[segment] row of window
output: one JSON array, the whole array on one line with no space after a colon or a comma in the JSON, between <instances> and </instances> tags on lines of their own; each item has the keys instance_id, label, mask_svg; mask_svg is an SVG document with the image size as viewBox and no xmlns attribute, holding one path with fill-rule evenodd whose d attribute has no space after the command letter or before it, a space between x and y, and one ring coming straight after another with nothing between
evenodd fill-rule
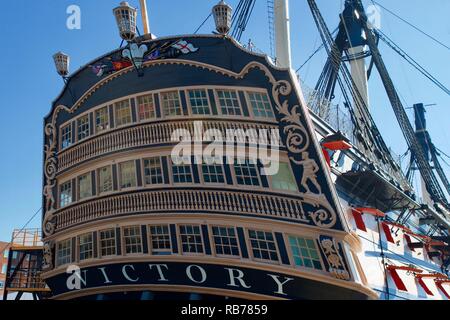
<instances>
[{"instance_id":1,"label":"row of window","mask_svg":"<svg viewBox=\"0 0 450 320\"><path fill-rule=\"evenodd\" d=\"M137 121L142 122L157 119L157 110L156 99L159 99L159 103L163 117L183 116L183 109L180 91L175 90L156 94L152 93L121 101L115 103L111 115L108 106L98 109L93 112L93 124L91 124L90 118L90 114L84 115L75 120L75 126L70 123L61 128L61 149L65 149L74 143L87 138L93 133L97 134L102 132L111 128L113 123L116 128L133 123L133 114L132 109L133 105L137 106L136 111ZM239 116L243 115L242 103L240 101L238 92L234 90L214 90L214 96L216 100L214 104L218 103L218 109L222 115L231 116ZM207 89L194 89L192 90L181 91L185 93L188 101L188 109L192 115L209 115L213 114L213 110L210 96ZM274 118L273 110L267 93L247 91L246 95L254 117L265 118ZM133 99L134 103L130 103Z\"/></svg>"},{"instance_id":2,"label":"row of window","mask_svg":"<svg viewBox=\"0 0 450 320\"><path fill-rule=\"evenodd\" d=\"M298 191L297 185L289 163L280 161L278 173L274 175L265 177L261 176L257 164L248 159L238 160L232 167L227 164L218 164L212 160L197 166L193 164L179 165L173 163L170 158L162 157L152 157L139 160L131 160L117 164L117 177L112 165L106 166L94 171L79 176L74 180L70 180L59 185L59 203L61 208L73 203L76 199L81 200L92 197L96 194L101 195L115 191L114 181L117 181L118 190L124 190L138 187L138 172L142 172L141 180L143 186L153 186L167 184L194 184L193 170L197 170L199 177L204 184L226 184L225 168L229 170L234 184L242 186L263 187L262 179L266 178L272 189L280 191ZM164 181L164 170L168 171L166 175L170 181ZM143 167L139 171L137 166Z\"/></svg>"},{"instance_id":3,"label":"row of window","mask_svg":"<svg viewBox=\"0 0 450 320\"><path fill-rule=\"evenodd\" d=\"M57 243L56 252L56 261L57 267L77 261L83 261L96 258L109 257L121 255L139 255L143 254L160 255L168 255L177 254L180 247L180 253L186 255L202 255L209 254L208 250L212 250L213 254L218 257L238 258L248 256L248 253L242 253L248 249L251 254L251 259L275 263L280 263L280 256L279 243L275 240L274 233L267 231L248 229L239 236L236 227L224 226L215 226L185 225L171 226L164 224L160 225L150 225L145 228L139 225L123 227L119 229L112 228L84 234L72 239L63 240ZM323 268L316 242L312 239L289 235L287 237L294 266L322 270ZM76 240L76 245L72 242Z\"/></svg>"}]
</instances>

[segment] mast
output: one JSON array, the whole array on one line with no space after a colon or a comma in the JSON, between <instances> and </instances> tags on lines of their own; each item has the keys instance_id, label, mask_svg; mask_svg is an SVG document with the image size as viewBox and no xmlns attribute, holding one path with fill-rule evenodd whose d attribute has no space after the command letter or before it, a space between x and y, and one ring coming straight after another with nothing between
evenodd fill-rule
<instances>
[{"instance_id":1,"label":"mast","mask_svg":"<svg viewBox=\"0 0 450 320\"><path fill-rule=\"evenodd\" d=\"M290 32L289 3L289 0L275 0L274 3L275 32L276 51L277 63L279 67L287 68L291 68L291 55Z\"/></svg>"},{"instance_id":2,"label":"mast","mask_svg":"<svg viewBox=\"0 0 450 320\"><path fill-rule=\"evenodd\" d=\"M141 16L143 24L143 30L144 34L150 34L149 22L148 18L148 14L147 9L146 0L140 0L140 4Z\"/></svg>"},{"instance_id":3,"label":"mast","mask_svg":"<svg viewBox=\"0 0 450 320\"><path fill-rule=\"evenodd\" d=\"M365 59L365 39L363 35L364 32L361 26L360 15L353 5L351 1L346 1L346 6L341 16L341 20L345 29L346 35L348 42L349 63L351 68L351 76L356 87L365 105L369 107L368 77Z\"/></svg>"},{"instance_id":4,"label":"mast","mask_svg":"<svg viewBox=\"0 0 450 320\"><path fill-rule=\"evenodd\" d=\"M368 83L367 70L365 60L363 56L364 54L364 46L358 45L359 46L349 48L349 54L353 57L350 61L351 73L352 78L365 105L369 108L369 98Z\"/></svg>"},{"instance_id":5,"label":"mast","mask_svg":"<svg viewBox=\"0 0 450 320\"><path fill-rule=\"evenodd\" d=\"M427 130L425 114L426 112L425 107L423 103L413 105L415 117L416 136L418 141L422 148L426 161L430 163L430 149L427 140L428 133ZM424 202L428 204L432 204L431 198L429 192L427 191L426 184L422 176L420 176L421 187L422 197Z\"/></svg>"}]
</instances>

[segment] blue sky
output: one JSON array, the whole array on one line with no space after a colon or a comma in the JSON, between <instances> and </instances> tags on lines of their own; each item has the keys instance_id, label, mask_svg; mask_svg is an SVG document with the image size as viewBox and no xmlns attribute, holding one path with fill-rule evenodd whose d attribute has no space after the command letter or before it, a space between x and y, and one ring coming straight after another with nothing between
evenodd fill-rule
<instances>
[{"instance_id":1,"label":"blue sky","mask_svg":"<svg viewBox=\"0 0 450 320\"><path fill-rule=\"evenodd\" d=\"M2 66L0 76L0 118L2 122L0 129L0 212L0 240L10 240L12 229L22 227L25 223L41 205L43 117L49 112L52 101L62 89L62 81L54 70L52 55L61 50L71 55L71 72L76 70L96 57L120 46L120 41L112 12L120 0L39 0L14 0L7 3L7 10L0 10L0 26L4 36L2 48ZM431 136L439 148L450 154L450 134L449 130L450 108L449 97L434 87L389 49L382 45L382 53L391 74L405 104L410 106L416 102L437 103L427 114ZM158 36L192 33L209 13L216 0L147 0L152 33ZM382 10L381 23L382 30L421 63L446 85L450 86L449 50L440 47ZM398 0L394 1L378 0L382 4L396 12L448 45L450 44L450 22L447 17L450 10L450 0ZM310 55L320 40L305 0L291 0L293 62L295 69ZM398 154L405 153L406 147L377 73L371 81L370 88L371 107L375 119L387 143ZM246 42L250 37L259 49L269 53L269 43L266 0L257 0L255 11L249 26L242 39ZM343 0L316 0L331 30L337 26L339 12L343 5ZM316 56L308 66L302 69L301 76L309 86L314 86L325 59L323 53ZM66 28L66 8L73 3L81 8L81 30L70 30ZM211 19L199 33L210 33L214 28ZM39 215L29 226L38 228L40 219ZM138 7L138 0L129 0L130 4ZM235 8L238 0L229 0Z\"/></svg>"}]
</instances>

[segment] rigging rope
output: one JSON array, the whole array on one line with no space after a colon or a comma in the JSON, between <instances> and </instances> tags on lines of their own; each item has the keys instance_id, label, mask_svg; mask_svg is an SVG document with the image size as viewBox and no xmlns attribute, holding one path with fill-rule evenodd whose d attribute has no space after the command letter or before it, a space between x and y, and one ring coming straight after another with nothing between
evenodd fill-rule
<instances>
[{"instance_id":1,"label":"rigging rope","mask_svg":"<svg viewBox=\"0 0 450 320\"><path fill-rule=\"evenodd\" d=\"M21 232L25 230L25 229L37 215L41 212L42 208L42 206L40 209L36 211L33 215L25 224L19 231L19 232L14 235L13 236L12 240L3 247L4 248L0 250L0 256L2 256L5 250L12 244L15 239Z\"/></svg>"},{"instance_id":2,"label":"rigging rope","mask_svg":"<svg viewBox=\"0 0 450 320\"><path fill-rule=\"evenodd\" d=\"M212 15L212 11L207 17L200 25L195 31L194 34L198 34L197 33L209 19Z\"/></svg>"},{"instance_id":3,"label":"rigging rope","mask_svg":"<svg viewBox=\"0 0 450 320\"><path fill-rule=\"evenodd\" d=\"M419 28L410 22L401 17L397 14L382 5L378 2L374 0L371 0L373 4L375 4L382 8L389 13L405 23L416 30L421 33L435 42L448 50L450 50L450 47L445 44L429 34Z\"/></svg>"},{"instance_id":4,"label":"rigging rope","mask_svg":"<svg viewBox=\"0 0 450 320\"><path fill-rule=\"evenodd\" d=\"M296 72L299 72L314 56L324 48L324 44L322 43L318 48L314 50L314 51L302 65L297 69L296 68ZM335 35L338 30L338 26L332 33L332 35Z\"/></svg>"},{"instance_id":5,"label":"rigging rope","mask_svg":"<svg viewBox=\"0 0 450 320\"><path fill-rule=\"evenodd\" d=\"M450 95L450 90L423 67L407 53L396 44L396 43L380 30L374 30L374 31L380 39L404 59L412 66L421 73L433 83L448 95Z\"/></svg>"},{"instance_id":6,"label":"rigging rope","mask_svg":"<svg viewBox=\"0 0 450 320\"><path fill-rule=\"evenodd\" d=\"M243 33L246 29L247 26L250 19L256 3L256 0L240 0L237 7L235 12L233 14L231 26L232 31L231 32L231 36L235 38L238 41L240 41Z\"/></svg>"}]
</instances>

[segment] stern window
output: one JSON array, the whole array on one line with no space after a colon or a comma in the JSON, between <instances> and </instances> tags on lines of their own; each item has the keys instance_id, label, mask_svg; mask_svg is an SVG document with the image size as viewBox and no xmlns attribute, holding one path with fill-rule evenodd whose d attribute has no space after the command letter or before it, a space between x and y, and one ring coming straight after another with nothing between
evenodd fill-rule
<instances>
[{"instance_id":1,"label":"stern window","mask_svg":"<svg viewBox=\"0 0 450 320\"><path fill-rule=\"evenodd\" d=\"M86 115L77 120L78 140L79 141L80 141L88 137L89 137L90 133L89 116L87 115Z\"/></svg>"},{"instance_id":2,"label":"stern window","mask_svg":"<svg viewBox=\"0 0 450 320\"><path fill-rule=\"evenodd\" d=\"M274 115L267 93L249 92L248 95L253 112L253 113L255 117L274 118Z\"/></svg>"},{"instance_id":3,"label":"stern window","mask_svg":"<svg viewBox=\"0 0 450 320\"><path fill-rule=\"evenodd\" d=\"M166 255L171 254L171 240L168 225L154 225L150 227L150 241L152 253L154 255Z\"/></svg>"},{"instance_id":4,"label":"stern window","mask_svg":"<svg viewBox=\"0 0 450 320\"><path fill-rule=\"evenodd\" d=\"M70 147L72 144L72 127L70 123L69 125L67 125L61 129L61 148L64 149Z\"/></svg>"},{"instance_id":5,"label":"stern window","mask_svg":"<svg viewBox=\"0 0 450 320\"><path fill-rule=\"evenodd\" d=\"M189 97L192 110L193 115L209 115L210 113L210 109L207 96L206 90L190 90L189 93Z\"/></svg>"},{"instance_id":6,"label":"stern window","mask_svg":"<svg viewBox=\"0 0 450 320\"><path fill-rule=\"evenodd\" d=\"M276 247L273 235L271 232L257 231L253 230L249 230L248 232L252 250L253 256L254 258L259 259L273 261L278 261L278 256Z\"/></svg>"},{"instance_id":7,"label":"stern window","mask_svg":"<svg viewBox=\"0 0 450 320\"><path fill-rule=\"evenodd\" d=\"M90 233L79 236L79 259L80 261L89 259L93 258L93 233Z\"/></svg>"},{"instance_id":8,"label":"stern window","mask_svg":"<svg viewBox=\"0 0 450 320\"><path fill-rule=\"evenodd\" d=\"M223 90L218 90L217 93L219 100L219 104L221 108L222 114L227 115L242 115L242 114L237 95L235 91Z\"/></svg>"},{"instance_id":9,"label":"stern window","mask_svg":"<svg viewBox=\"0 0 450 320\"><path fill-rule=\"evenodd\" d=\"M72 251L72 243L71 239L68 239L57 243L57 259L56 264L59 266L66 264L71 263Z\"/></svg>"},{"instance_id":10,"label":"stern window","mask_svg":"<svg viewBox=\"0 0 450 320\"><path fill-rule=\"evenodd\" d=\"M126 100L118 102L115 105L115 123L116 127L118 127L126 125L132 122L131 110L130 106L130 102L129 100Z\"/></svg>"},{"instance_id":11,"label":"stern window","mask_svg":"<svg viewBox=\"0 0 450 320\"><path fill-rule=\"evenodd\" d=\"M141 230L140 226L132 226L130 227L125 227L123 230L124 236L125 250L126 254L137 254L142 253L142 239Z\"/></svg>"},{"instance_id":12,"label":"stern window","mask_svg":"<svg viewBox=\"0 0 450 320\"><path fill-rule=\"evenodd\" d=\"M139 121L143 121L147 120L154 119L156 115L155 110L155 106L153 96L154 95L151 94L147 95L141 96L137 98L138 104L138 111Z\"/></svg>"},{"instance_id":13,"label":"stern window","mask_svg":"<svg viewBox=\"0 0 450 320\"><path fill-rule=\"evenodd\" d=\"M178 116L182 115L182 110L178 91L173 91L169 92L161 93L162 104L164 112L164 116L168 117L171 116Z\"/></svg>"},{"instance_id":14,"label":"stern window","mask_svg":"<svg viewBox=\"0 0 450 320\"><path fill-rule=\"evenodd\" d=\"M297 266L311 268L319 270L322 270L322 266L318 251L314 240L310 239L307 239L299 237L289 236L289 241L295 265Z\"/></svg>"}]
</instances>

